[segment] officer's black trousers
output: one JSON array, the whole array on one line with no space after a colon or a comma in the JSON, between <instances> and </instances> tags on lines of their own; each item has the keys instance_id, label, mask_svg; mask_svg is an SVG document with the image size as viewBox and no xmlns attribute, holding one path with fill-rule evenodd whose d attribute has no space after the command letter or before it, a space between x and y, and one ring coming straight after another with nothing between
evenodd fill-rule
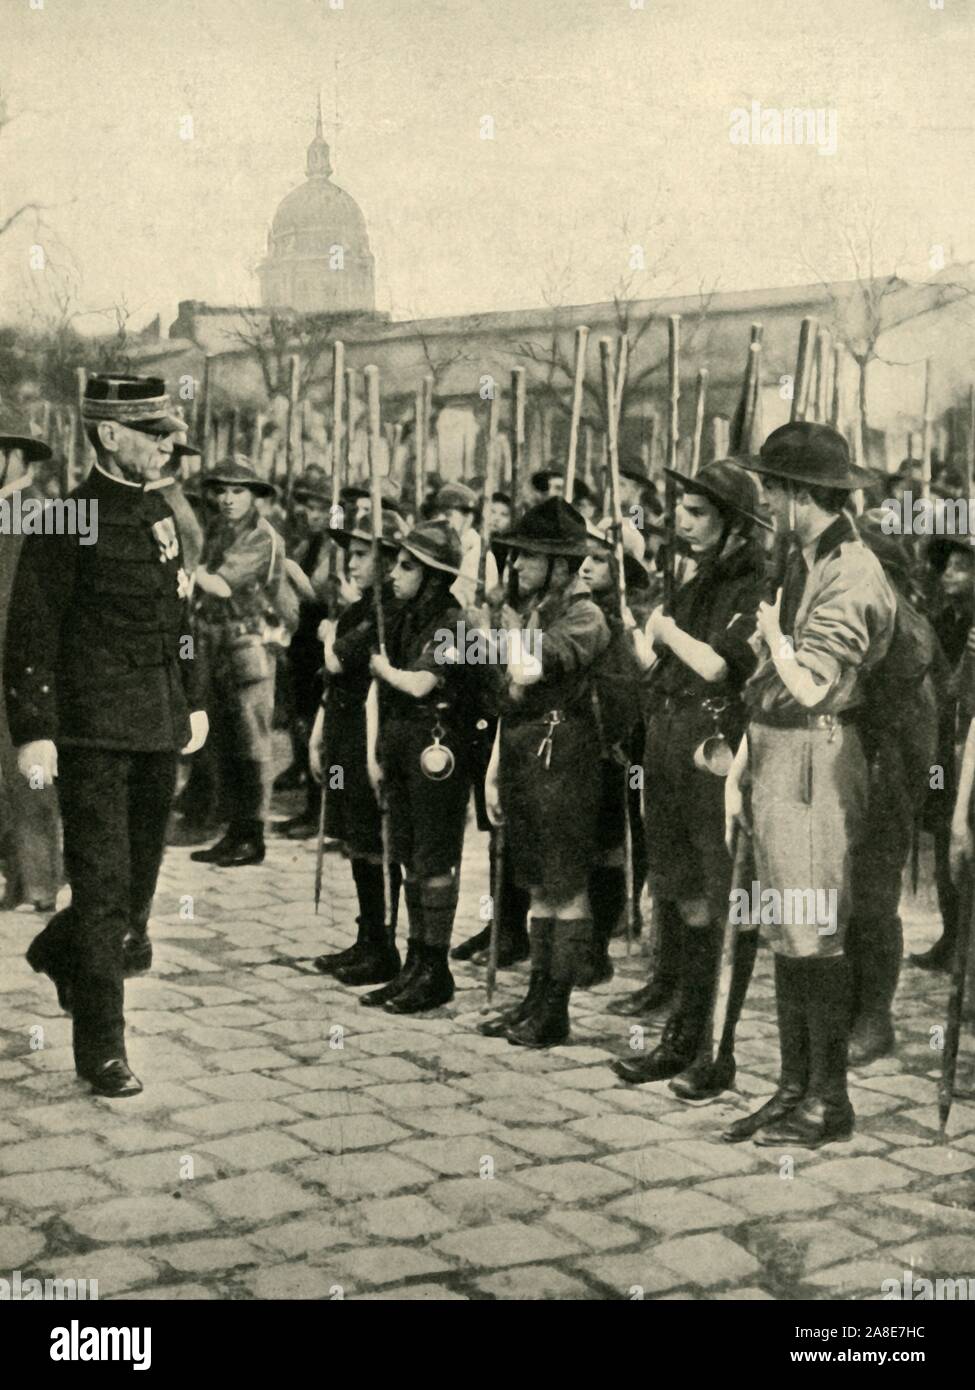
<instances>
[{"instance_id":1,"label":"officer's black trousers","mask_svg":"<svg viewBox=\"0 0 975 1390\"><path fill-rule=\"evenodd\" d=\"M147 919L164 850L166 825L175 789L177 762L176 753L146 753L65 747L58 749L58 790L63 826L65 868L72 889L74 1050L77 1065L89 1066L124 1054L124 988L122 941L128 928L142 926Z\"/></svg>"}]
</instances>

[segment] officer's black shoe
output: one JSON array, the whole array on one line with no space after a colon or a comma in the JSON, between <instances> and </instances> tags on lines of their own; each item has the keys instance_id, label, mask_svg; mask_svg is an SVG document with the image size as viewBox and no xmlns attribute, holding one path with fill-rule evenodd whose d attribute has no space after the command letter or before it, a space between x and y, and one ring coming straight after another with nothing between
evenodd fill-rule
<instances>
[{"instance_id":1,"label":"officer's black shoe","mask_svg":"<svg viewBox=\"0 0 975 1390\"><path fill-rule=\"evenodd\" d=\"M190 854L191 861L203 863L218 863L225 854L236 846L240 838L238 831L234 828L227 830L223 837L208 849L199 850Z\"/></svg>"},{"instance_id":2,"label":"officer's black shoe","mask_svg":"<svg viewBox=\"0 0 975 1390\"><path fill-rule=\"evenodd\" d=\"M733 1085L736 1073L736 1066L733 1054L720 1054L713 1060L706 1057L698 1058L687 1068L670 1081L668 1088L682 1099L696 1101L712 1098Z\"/></svg>"},{"instance_id":3,"label":"officer's black shoe","mask_svg":"<svg viewBox=\"0 0 975 1390\"><path fill-rule=\"evenodd\" d=\"M524 998L492 1019L484 1021L477 1026L477 1030L481 1035L489 1037L506 1037L507 1030L527 1019L540 1004L545 991L546 976L543 971L533 970L530 976L528 990Z\"/></svg>"},{"instance_id":4,"label":"officer's black shoe","mask_svg":"<svg viewBox=\"0 0 975 1390\"><path fill-rule=\"evenodd\" d=\"M537 1008L520 1022L508 1028L505 1033L508 1042L514 1045L535 1048L543 1048L561 1045L569 1041L570 1029L568 1006L572 987L568 983L549 978L544 981L542 997Z\"/></svg>"},{"instance_id":5,"label":"officer's black shoe","mask_svg":"<svg viewBox=\"0 0 975 1390\"><path fill-rule=\"evenodd\" d=\"M631 1017L643 1017L668 1006L672 1003L676 989L676 978L660 978L627 995L611 1001L607 1006L606 1011L618 1016Z\"/></svg>"},{"instance_id":6,"label":"officer's black shoe","mask_svg":"<svg viewBox=\"0 0 975 1390\"><path fill-rule=\"evenodd\" d=\"M226 850L215 862L219 867L236 867L259 864L264 861L266 851L262 834L251 834Z\"/></svg>"},{"instance_id":7,"label":"officer's black shoe","mask_svg":"<svg viewBox=\"0 0 975 1390\"><path fill-rule=\"evenodd\" d=\"M59 1006L69 1016L73 1010L72 983L70 972L64 963L55 959L53 953L45 949L45 944L39 935L31 944L26 953L26 959L36 973L44 973L50 978L55 987Z\"/></svg>"},{"instance_id":8,"label":"officer's black shoe","mask_svg":"<svg viewBox=\"0 0 975 1390\"><path fill-rule=\"evenodd\" d=\"M115 1058L91 1067L86 1067L82 1076L91 1083L93 1093L111 1098L123 1098L139 1094L143 1091L143 1084L132 1071L124 1058Z\"/></svg>"},{"instance_id":9,"label":"officer's black shoe","mask_svg":"<svg viewBox=\"0 0 975 1390\"><path fill-rule=\"evenodd\" d=\"M815 1149L829 1142L841 1142L849 1140L854 1133L855 1117L853 1107L847 1098L830 1100L809 1096L778 1121L759 1130L754 1136L756 1145L770 1147L788 1146Z\"/></svg>"},{"instance_id":10,"label":"officer's black shoe","mask_svg":"<svg viewBox=\"0 0 975 1390\"><path fill-rule=\"evenodd\" d=\"M151 969L153 954L151 941L145 936L137 936L133 935L125 938L123 942L123 972L126 978L137 976L146 973Z\"/></svg>"},{"instance_id":11,"label":"officer's black shoe","mask_svg":"<svg viewBox=\"0 0 975 1390\"><path fill-rule=\"evenodd\" d=\"M380 988L359 996L359 1003L366 1007L382 1007L399 993L407 988L422 965L422 946L417 940L408 940L407 952L403 967L398 975Z\"/></svg>"},{"instance_id":12,"label":"officer's black shoe","mask_svg":"<svg viewBox=\"0 0 975 1390\"><path fill-rule=\"evenodd\" d=\"M436 1008L451 1001L454 996L454 981L448 966L448 951L444 948L425 945L421 947L422 955L420 965L406 986L384 1004L384 1011L395 1014L413 1014Z\"/></svg>"},{"instance_id":13,"label":"officer's black shoe","mask_svg":"<svg viewBox=\"0 0 975 1390\"><path fill-rule=\"evenodd\" d=\"M470 960L481 952L489 950L490 944L490 927L487 927L451 950L450 959L461 961Z\"/></svg>"},{"instance_id":14,"label":"officer's black shoe","mask_svg":"<svg viewBox=\"0 0 975 1390\"><path fill-rule=\"evenodd\" d=\"M648 1053L630 1058L617 1059L612 1065L612 1069L617 1076L629 1084L642 1084L671 1078L679 1074L693 1061L697 1046L695 1031L688 1026L688 1020L678 1011L667 1022L660 1043Z\"/></svg>"},{"instance_id":15,"label":"officer's black shoe","mask_svg":"<svg viewBox=\"0 0 975 1390\"><path fill-rule=\"evenodd\" d=\"M919 968L930 971L950 971L953 965L954 955L954 940L944 936L931 948L924 953L912 953L909 957L910 963Z\"/></svg>"},{"instance_id":16,"label":"officer's black shoe","mask_svg":"<svg viewBox=\"0 0 975 1390\"><path fill-rule=\"evenodd\" d=\"M364 985L381 984L390 981L400 974L401 966L401 958L394 945L386 941L375 941L366 945L355 960L337 968L332 972L334 978L344 985L355 987Z\"/></svg>"}]
</instances>

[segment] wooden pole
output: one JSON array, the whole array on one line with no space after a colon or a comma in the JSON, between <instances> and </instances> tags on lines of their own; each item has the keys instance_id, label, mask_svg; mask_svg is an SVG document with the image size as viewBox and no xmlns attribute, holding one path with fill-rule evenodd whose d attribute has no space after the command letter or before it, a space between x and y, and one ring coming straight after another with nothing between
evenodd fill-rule
<instances>
[{"instance_id":1,"label":"wooden pole","mask_svg":"<svg viewBox=\"0 0 975 1390\"><path fill-rule=\"evenodd\" d=\"M357 417L357 374L354 368L345 368L347 425L346 434L346 456L347 460L346 483L352 483L358 480L357 470L354 469L354 454L356 443Z\"/></svg>"},{"instance_id":2,"label":"wooden pole","mask_svg":"<svg viewBox=\"0 0 975 1390\"><path fill-rule=\"evenodd\" d=\"M726 458L731 451L729 424L727 417L720 415L714 415L711 420L712 454L715 459Z\"/></svg>"},{"instance_id":3,"label":"wooden pole","mask_svg":"<svg viewBox=\"0 0 975 1390\"><path fill-rule=\"evenodd\" d=\"M486 463L486 473L495 469L498 455L498 436L500 405L501 405L497 383L495 383L492 396L488 399L488 412L485 447Z\"/></svg>"},{"instance_id":4,"label":"wooden pole","mask_svg":"<svg viewBox=\"0 0 975 1390\"><path fill-rule=\"evenodd\" d=\"M669 386L669 423L667 467L674 470L678 469L679 430L679 419L680 315L670 315L668 326L669 351L668 358ZM668 473L665 488L665 524L667 532L667 549L663 599L665 612L672 613L675 583L675 536L676 480Z\"/></svg>"},{"instance_id":5,"label":"wooden pole","mask_svg":"<svg viewBox=\"0 0 975 1390\"><path fill-rule=\"evenodd\" d=\"M829 330L821 327L817 339L817 382L818 388L816 410L816 418L821 422L828 422L830 416L831 396L830 372L833 361L832 340Z\"/></svg>"},{"instance_id":6,"label":"wooden pole","mask_svg":"<svg viewBox=\"0 0 975 1390\"><path fill-rule=\"evenodd\" d=\"M295 461L294 436L295 415L298 399L300 363L297 354L291 354L289 361L289 377L288 406L286 424L285 455L285 509L290 513Z\"/></svg>"},{"instance_id":7,"label":"wooden pole","mask_svg":"<svg viewBox=\"0 0 975 1390\"><path fill-rule=\"evenodd\" d=\"M424 445L424 481L429 470L432 453L432 425L434 378L432 374L427 374L422 381L423 433ZM439 452L437 462L439 472Z\"/></svg>"},{"instance_id":8,"label":"wooden pole","mask_svg":"<svg viewBox=\"0 0 975 1390\"><path fill-rule=\"evenodd\" d=\"M79 434L79 413L76 406L72 405L67 407L66 413L68 422L63 467L62 495L66 495L75 485L77 480L76 469L76 451Z\"/></svg>"},{"instance_id":9,"label":"wooden pole","mask_svg":"<svg viewBox=\"0 0 975 1390\"><path fill-rule=\"evenodd\" d=\"M968 432L966 456L966 499L971 499L973 495L973 484L975 484L975 384L971 384L969 391L968 414Z\"/></svg>"},{"instance_id":10,"label":"wooden pole","mask_svg":"<svg viewBox=\"0 0 975 1390\"><path fill-rule=\"evenodd\" d=\"M510 489L513 510L517 510L518 505L519 487L523 484L522 474L525 455L525 419L526 395L525 368L517 367L511 371L511 470Z\"/></svg>"},{"instance_id":11,"label":"wooden pole","mask_svg":"<svg viewBox=\"0 0 975 1390\"><path fill-rule=\"evenodd\" d=\"M829 416L829 423L835 429L839 430L841 414L841 380L843 356L841 344L835 344L833 353L832 389Z\"/></svg>"},{"instance_id":12,"label":"wooden pole","mask_svg":"<svg viewBox=\"0 0 975 1390\"><path fill-rule=\"evenodd\" d=\"M83 367L76 367L76 398L77 416L81 430L82 468L81 472L86 473L88 468L95 460L95 453L86 436L82 425L84 396L87 384L87 370ZM46 437L46 421L44 437Z\"/></svg>"},{"instance_id":13,"label":"wooden pole","mask_svg":"<svg viewBox=\"0 0 975 1390\"><path fill-rule=\"evenodd\" d=\"M593 434L592 427L587 424L584 428L584 463L585 475L584 480L590 488L593 486Z\"/></svg>"},{"instance_id":14,"label":"wooden pole","mask_svg":"<svg viewBox=\"0 0 975 1390\"><path fill-rule=\"evenodd\" d=\"M426 419L422 386L416 389L414 400L414 490L413 507L414 523L419 521L425 493Z\"/></svg>"},{"instance_id":15,"label":"wooden pole","mask_svg":"<svg viewBox=\"0 0 975 1390\"><path fill-rule=\"evenodd\" d=\"M696 476L701 462L706 392L709 373L707 369L703 368L697 372L697 380L695 410L695 419L690 466L690 473L692 477Z\"/></svg>"},{"instance_id":16,"label":"wooden pole","mask_svg":"<svg viewBox=\"0 0 975 1390\"><path fill-rule=\"evenodd\" d=\"M817 329L817 320L809 315L801 321L796 371L793 383L793 395L790 414L793 421L801 421L806 418L811 372L812 355L815 345Z\"/></svg>"},{"instance_id":17,"label":"wooden pole","mask_svg":"<svg viewBox=\"0 0 975 1390\"><path fill-rule=\"evenodd\" d=\"M921 486L922 496L926 499L930 496L931 486L933 430L933 412L932 399L933 367L932 360L929 356L925 361L924 406L921 465Z\"/></svg>"},{"instance_id":18,"label":"wooden pole","mask_svg":"<svg viewBox=\"0 0 975 1390\"><path fill-rule=\"evenodd\" d=\"M203 409L202 416L203 424L200 445L203 452L202 456L203 472L211 472L216 462L214 453L211 376L211 359L208 355L204 357L204 370L202 386L203 400Z\"/></svg>"},{"instance_id":19,"label":"wooden pole","mask_svg":"<svg viewBox=\"0 0 975 1390\"><path fill-rule=\"evenodd\" d=\"M565 499L571 503L574 491L578 446L579 431L586 364L586 353L589 330L587 326L578 326L575 331L574 369L569 438L565 485Z\"/></svg>"},{"instance_id":20,"label":"wooden pole","mask_svg":"<svg viewBox=\"0 0 975 1390\"><path fill-rule=\"evenodd\" d=\"M628 367L628 336L625 332L621 332L618 337L618 347L617 366L614 395L614 406L616 415L617 446L621 427L622 413L622 406L626 387Z\"/></svg>"}]
</instances>

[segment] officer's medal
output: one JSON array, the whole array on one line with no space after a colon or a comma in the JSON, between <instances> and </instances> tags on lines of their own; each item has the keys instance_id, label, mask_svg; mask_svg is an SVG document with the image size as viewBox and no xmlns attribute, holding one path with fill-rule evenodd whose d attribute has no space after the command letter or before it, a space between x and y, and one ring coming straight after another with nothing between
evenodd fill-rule
<instances>
[{"instance_id":1,"label":"officer's medal","mask_svg":"<svg viewBox=\"0 0 975 1390\"><path fill-rule=\"evenodd\" d=\"M421 772L430 780L439 781L448 779L455 768L455 757L451 750L440 742L446 731L437 718L432 731L433 742L423 749L419 758Z\"/></svg>"}]
</instances>

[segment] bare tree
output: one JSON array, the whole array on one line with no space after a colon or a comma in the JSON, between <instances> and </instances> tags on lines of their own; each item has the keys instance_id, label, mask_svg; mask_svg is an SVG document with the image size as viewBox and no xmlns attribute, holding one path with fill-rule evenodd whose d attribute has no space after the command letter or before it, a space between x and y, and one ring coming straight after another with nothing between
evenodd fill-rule
<instances>
[{"instance_id":1,"label":"bare tree","mask_svg":"<svg viewBox=\"0 0 975 1390\"><path fill-rule=\"evenodd\" d=\"M29 201L16 208L11 212L0 215L0 238L9 231L21 218L31 214L38 218L45 209L45 205L35 201ZM0 136L13 119L9 112L6 97L2 89L0 89Z\"/></svg>"}]
</instances>

